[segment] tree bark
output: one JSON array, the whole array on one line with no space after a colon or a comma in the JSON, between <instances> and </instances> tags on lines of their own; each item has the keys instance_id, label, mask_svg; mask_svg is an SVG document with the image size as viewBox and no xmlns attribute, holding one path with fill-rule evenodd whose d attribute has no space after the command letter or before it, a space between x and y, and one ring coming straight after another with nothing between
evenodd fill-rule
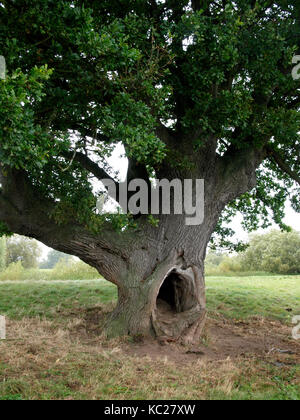
<instances>
[{"instance_id":1,"label":"tree bark","mask_svg":"<svg viewBox=\"0 0 300 420\"><path fill-rule=\"evenodd\" d=\"M173 249L169 256L155 267L153 273L145 278L136 270L137 265L127 273L126 278L118 289L118 301L117 306L107 320L106 329L108 336L128 335L140 337L154 336L174 341L190 342L199 339L204 325L206 312L205 295L205 288L203 270L195 266L186 267L182 250Z\"/></svg>"},{"instance_id":2,"label":"tree bark","mask_svg":"<svg viewBox=\"0 0 300 420\"><path fill-rule=\"evenodd\" d=\"M130 270L118 290L118 302L115 309L108 319L105 327L108 336L130 335L138 337L153 336L163 339L188 343L199 339L204 326L206 312L205 289L203 270L196 266L186 267L184 258L183 251L174 249L167 258L156 266L152 274L145 278L134 270Z\"/></svg>"}]
</instances>

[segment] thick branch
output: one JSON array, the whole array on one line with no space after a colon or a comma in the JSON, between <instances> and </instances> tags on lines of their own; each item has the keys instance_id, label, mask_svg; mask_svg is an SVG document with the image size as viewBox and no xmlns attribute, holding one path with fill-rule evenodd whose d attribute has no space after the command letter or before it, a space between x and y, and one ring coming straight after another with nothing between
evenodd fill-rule
<instances>
[{"instance_id":1,"label":"thick branch","mask_svg":"<svg viewBox=\"0 0 300 420\"><path fill-rule=\"evenodd\" d=\"M176 147L176 140L173 133L172 133L171 129L167 128L166 126L159 122L159 123L156 129L155 133L160 140L165 143L165 145L171 148L174 147Z\"/></svg>"},{"instance_id":2,"label":"thick branch","mask_svg":"<svg viewBox=\"0 0 300 420\"><path fill-rule=\"evenodd\" d=\"M55 202L40 195L39 191L30 184L26 172L14 170L9 168L4 169L0 165L0 180L1 184L0 197L0 220L5 223L12 232L34 238L42 242L50 247L76 256L97 269L106 279L118 285L121 281L119 277L120 271L126 272L128 257L125 244L118 234L114 231L110 225L104 225L99 235L94 235L85 227L76 222L59 225L55 222L51 216L56 204Z\"/></svg>"},{"instance_id":3,"label":"thick branch","mask_svg":"<svg viewBox=\"0 0 300 420\"><path fill-rule=\"evenodd\" d=\"M256 185L256 171L265 157L265 150L256 150L252 148L247 149L237 150L229 150L218 162L219 168L219 186L216 190L216 198L220 203L226 205L231 201L237 198L241 195L253 189Z\"/></svg>"},{"instance_id":4,"label":"thick branch","mask_svg":"<svg viewBox=\"0 0 300 420\"><path fill-rule=\"evenodd\" d=\"M87 156L83 153L79 152L74 153L70 151L71 152L64 152L64 157L77 162L86 170L92 174L99 180L105 179L109 179L115 182L117 182L102 168L101 168Z\"/></svg>"},{"instance_id":5,"label":"thick branch","mask_svg":"<svg viewBox=\"0 0 300 420\"><path fill-rule=\"evenodd\" d=\"M289 165L288 165L277 151L273 149L269 146L267 146L267 152L269 156L278 166L283 172L287 174L295 181L300 185L300 177L296 172L291 169Z\"/></svg>"}]
</instances>

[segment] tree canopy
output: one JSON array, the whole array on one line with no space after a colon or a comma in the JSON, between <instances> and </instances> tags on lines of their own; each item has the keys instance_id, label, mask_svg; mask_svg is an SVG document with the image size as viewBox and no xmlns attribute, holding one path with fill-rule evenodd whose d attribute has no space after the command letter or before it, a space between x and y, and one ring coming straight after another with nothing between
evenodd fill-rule
<instances>
[{"instance_id":1,"label":"tree canopy","mask_svg":"<svg viewBox=\"0 0 300 420\"><path fill-rule=\"evenodd\" d=\"M234 168L256 154L258 163L256 186L228 205L216 231L222 237L218 244L229 245L225 238L233 232L222 226L222 221L228 221L238 210L244 215L244 226L250 230L270 224L270 214L279 226L284 227L282 220L285 202L289 197L295 210L299 211L300 150L299 135L299 81L292 78L292 59L300 50L300 5L298 0L220 0L110 1L76 0L0 0L0 52L7 61L7 76L0 83L0 163L4 176L10 171L23 171L40 196L52 200L51 219L60 224L75 221L97 232L107 221L122 229L131 221L126 217L116 216L104 217L93 212L96 198L93 192L95 179L118 178L106 160L120 142L129 161L128 178L138 177L148 180L166 166L175 168L186 167L193 171L192 155L201 157L205 149L213 150L224 169L224 177L234 173ZM11 230L2 222L2 233Z\"/></svg>"}]
</instances>

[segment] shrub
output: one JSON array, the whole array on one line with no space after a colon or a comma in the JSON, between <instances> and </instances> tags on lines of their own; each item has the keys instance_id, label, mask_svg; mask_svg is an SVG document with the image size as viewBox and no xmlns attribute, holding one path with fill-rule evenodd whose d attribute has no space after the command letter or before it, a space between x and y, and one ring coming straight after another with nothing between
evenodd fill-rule
<instances>
[{"instance_id":1,"label":"shrub","mask_svg":"<svg viewBox=\"0 0 300 420\"><path fill-rule=\"evenodd\" d=\"M74 257L70 255L63 253L53 249L54 250L50 250L47 256L46 260L42 261L41 265L40 263L40 268L43 269L53 269L57 263L61 260L65 260L67 261L74 260Z\"/></svg>"},{"instance_id":2,"label":"shrub","mask_svg":"<svg viewBox=\"0 0 300 420\"><path fill-rule=\"evenodd\" d=\"M205 266L206 275L215 275L235 273L239 273L244 271L243 269L242 262L240 256L229 256L225 254L210 251L207 256Z\"/></svg>"},{"instance_id":3,"label":"shrub","mask_svg":"<svg viewBox=\"0 0 300 420\"><path fill-rule=\"evenodd\" d=\"M9 264L8 266L5 270L0 273L0 280L22 280L22 276L24 272L24 269L22 265L21 261L20 261Z\"/></svg>"},{"instance_id":4,"label":"shrub","mask_svg":"<svg viewBox=\"0 0 300 420\"><path fill-rule=\"evenodd\" d=\"M52 270L48 269L24 269L21 262L11 263L6 269L6 270L0 273L0 281L10 280L11 281L21 281L32 280L36 281L67 280L87 280L98 279L100 276L96 270L79 260L79 261L74 260L72 261L60 260Z\"/></svg>"},{"instance_id":5,"label":"shrub","mask_svg":"<svg viewBox=\"0 0 300 420\"><path fill-rule=\"evenodd\" d=\"M243 268L240 257L238 256L230 257L226 256L222 261L219 266L219 270L224 273L232 272L235 273L242 272L243 270Z\"/></svg>"},{"instance_id":6,"label":"shrub","mask_svg":"<svg viewBox=\"0 0 300 420\"><path fill-rule=\"evenodd\" d=\"M84 280L95 279L101 277L97 270L86 264L80 260L79 261L73 260L65 261L67 260L61 259L56 265L52 271L50 276L52 280Z\"/></svg>"}]
</instances>

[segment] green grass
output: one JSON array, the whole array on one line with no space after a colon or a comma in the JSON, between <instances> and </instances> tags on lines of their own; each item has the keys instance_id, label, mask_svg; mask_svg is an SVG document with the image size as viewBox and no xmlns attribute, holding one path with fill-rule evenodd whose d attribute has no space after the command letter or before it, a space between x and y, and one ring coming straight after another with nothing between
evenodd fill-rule
<instances>
[{"instance_id":1,"label":"green grass","mask_svg":"<svg viewBox=\"0 0 300 420\"><path fill-rule=\"evenodd\" d=\"M25 316L32 317L38 316L52 319L55 317L61 317L60 311L89 307L102 303L108 303L116 300L116 287L102 279L97 280L59 281L34 281L0 282L0 314L5 315L12 319L20 319Z\"/></svg>"},{"instance_id":2,"label":"green grass","mask_svg":"<svg viewBox=\"0 0 300 420\"><path fill-rule=\"evenodd\" d=\"M224 315L229 318L244 319L253 316L260 316L272 319L277 319L283 321L290 322L292 315L300 315L300 276L270 276L232 277L207 277L207 302L209 311L215 311Z\"/></svg>"},{"instance_id":3,"label":"green grass","mask_svg":"<svg viewBox=\"0 0 300 420\"><path fill-rule=\"evenodd\" d=\"M206 282L207 286L207 305L210 312L218 312L229 318L244 319L253 316L259 316L289 322L293 314L300 314L300 276L239 277L220 277L208 277ZM0 313L8 316L13 319L19 319L25 316L43 316L47 318L58 316L57 309L66 310L78 307L82 308L104 303L115 301L117 294L116 287L102 279L97 280L59 281L42 281L0 282Z\"/></svg>"},{"instance_id":4,"label":"green grass","mask_svg":"<svg viewBox=\"0 0 300 420\"><path fill-rule=\"evenodd\" d=\"M285 359L281 367L276 365L279 356L274 354L263 358L248 356L236 359L205 363L199 360L185 364L167 362L162 359L155 360L136 358L121 351L123 345L134 345L125 341L106 341L95 333L92 337L87 336L82 325L84 311L116 301L116 288L105 280L93 280L63 281L0 281L0 314L8 317L8 332L13 331L13 337L0 343L0 400L17 400L38 399L42 400L65 399L176 399L275 400L300 400L300 365L293 359ZM251 321L255 315L289 324L292 315L300 314L300 276L253 276L249 277L207 277L207 291L208 309L211 317L224 317L230 320L249 320L251 329L259 328L259 324ZM290 326L285 327L288 335Z\"/></svg>"}]
</instances>

